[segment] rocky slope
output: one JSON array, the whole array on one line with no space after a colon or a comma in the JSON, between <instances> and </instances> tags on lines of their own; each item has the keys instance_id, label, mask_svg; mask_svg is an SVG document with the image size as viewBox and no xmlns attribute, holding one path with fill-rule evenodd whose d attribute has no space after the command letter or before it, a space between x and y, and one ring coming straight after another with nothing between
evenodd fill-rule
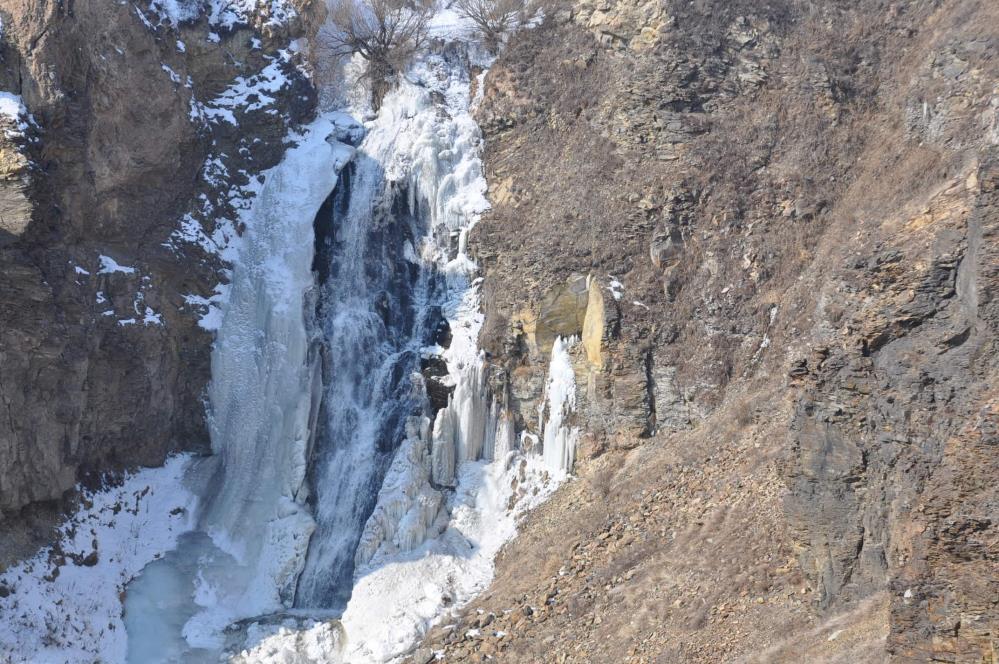
<instances>
[{"instance_id":1,"label":"rocky slope","mask_svg":"<svg viewBox=\"0 0 999 664\"><path fill-rule=\"evenodd\" d=\"M212 298L227 280L224 250L239 206L255 185L254 173L277 163L289 128L314 113L314 90L300 69L302 57L287 50L292 40L314 34L325 7L321 1L212 3L207 13L176 13L175 3L47 2L35 0L1 0L0 89L23 105L20 114L8 115L0 146L0 395L4 414L0 423L0 564L31 550L34 542L45 539L45 526L76 483L134 465L159 465L170 451L206 449L203 391L208 378Z\"/></svg>"},{"instance_id":2,"label":"rocky slope","mask_svg":"<svg viewBox=\"0 0 999 664\"><path fill-rule=\"evenodd\" d=\"M556 336L580 336L575 355L581 437L578 481L525 523L520 537L504 552L492 591L426 642L450 661L816 661L995 662L999 613L996 363L999 205L999 12L993 3L959 0L922 3L852 2L625 2L572 3L552 12L542 27L515 35L486 77L481 111L493 209L473 232L471 243L485 269L486 328L482 341L493 357L492 383L528 430L535 428L548 353Z\"/></svg>"}]
</instances>

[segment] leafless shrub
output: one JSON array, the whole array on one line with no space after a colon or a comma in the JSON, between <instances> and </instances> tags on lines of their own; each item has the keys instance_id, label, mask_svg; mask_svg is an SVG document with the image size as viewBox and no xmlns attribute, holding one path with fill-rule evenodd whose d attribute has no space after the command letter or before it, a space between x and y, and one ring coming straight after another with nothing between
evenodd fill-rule
<instances>
[{"instance_id":1,"label":"leafless shrub","mask_svg":"<svg viewBox=\"0 0 999 664\"><path fill-rule=\"evenodd\" d=\"M322 57L338 62L357 53L368 63L367 76L371 81L372 99L375 110L379 107L393 80L425 44L428 37L428 24L433 14L434 0L333 0L327 24L321 29L318 42Z\"/></svg>"},{"instance_id":2,"label":"leafless shrub","mask_svg":"<svg viewBox=\"0 0 999 664\"><path fill-rule=\"evenodd\" d=\"M536 4L531 0L455 0L454 7L457 12L473 22L482 38L484 44L488 50L495 52L505 35L527 22L537 10Z\"/></svg>"},{"instance_id":3,"label":"leafless shrub","mask_svg":"<svg viewBox=\"0 0 999 664\"><path fill-rule=\"evenodd\" d=\"M754 407L752 401L748 398L743 398L736 403L734 407L735 420L740 428L745 428L755 421Z\"/></svg>"},{"instance_id":4,"label":"leafless shrub","mask_svg":"<svg viewBox=\"0 0 999 664\"><path fill-rule=\"evenodd\" d=\"M605 464L604 466L594 469L592 473L588 476L587 480L593 493L601 499L606 500L609 496L611 492L613 479L615 475L615 470Z\"/></svg>"}]
</instances>

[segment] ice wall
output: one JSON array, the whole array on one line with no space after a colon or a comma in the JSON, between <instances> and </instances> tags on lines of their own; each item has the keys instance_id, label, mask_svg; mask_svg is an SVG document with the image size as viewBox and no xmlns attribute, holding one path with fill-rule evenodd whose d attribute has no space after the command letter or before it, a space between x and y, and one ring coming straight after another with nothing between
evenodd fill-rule
<instances>
[{"instance_id":1,"label":"ice wall","mask_svg":"<svg viewBox=\"0 0 999 664\"><path fill-rule=\"evenodd\" d=\"M219 463L208 485L201 525L221 547L257 576L274 582L248 585L244 605L247 613L272 607L286 593L297 572L311 529L311 518L304 506L303 492L317 359L309 354L310 340L306 331L306 293L312 288L313 224L315 214L336 185L338 173L354 152L348 145L325 140L336 132L328 118L314 123L278 165L265 174L265 182L252 207L233 276L232 287L212 355L212 381L209 389L211 445Z\"/></svg>"},{"instance_id":2,"label":"ice wall","mask_svg":"<svg viewBox=\"0 0 999 664\"><path fill-rule=\"evenodd\" d=\"M447 526L447 517L442 493L431 484L431 467L428 449L430 420L425 417L411 417L407 424L407 436L396 453L391 466L379 491L374 511L367 521L355 555L355 565L357 569L363 568L376 554L391 555L412 550L429 538L437 537Z\"/></svg>"},{"instance_id":3,"label":"ice wall","mask_svg":"<svg viewBox=\"0 0 999 664\"><path fill-rule=\"evenodd\" d=\"M202 499L195 530L180 537L175 548L145 567L128 585L125 600L125 625L129 636L126 661L137 664L174 661L215 661L225 645L226 627L241 619L276 612L289 604L314 523L306 504L306 470L321 381L319 354L306 324L313 310L313 222L317 211L333 190L342 167L353 157L353 148L336 140L350 133L343 116L321 118L292 138L296 143L277 166L263 174L263 184L242 220L247 228L239 243L232 279L212 355L212 381L209 387L209 419L213 456L192 462L186 479Z\"/></svg>"}]
</instances>

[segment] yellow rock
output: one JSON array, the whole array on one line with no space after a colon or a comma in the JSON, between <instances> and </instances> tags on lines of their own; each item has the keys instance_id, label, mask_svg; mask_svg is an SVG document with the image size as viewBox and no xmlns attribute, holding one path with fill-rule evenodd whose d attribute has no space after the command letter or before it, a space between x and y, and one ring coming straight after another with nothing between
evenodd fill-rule
<instances>
[{"instance_id":1,"label":"yellow rock","mask_svg":"<svg viewBox=\"0 0 999 664\"><path fill-rule=\"evenodd\" d=\"M587 359L593 368L599 370L602 365L602 338L605 320L604 299L599 285L596 279L591 278L588 291L588 300L582 330L582 342L586 353Z\"/></svg>"},{"instance_id":2,"label":"yellow rock","mask_svg":"<svg viewBox=\"0 0 999 664\"><path fill-rule=\"evenodd\" d=\"M581 334L587 307L588 296L587 279L580 275L574 275L569 278L564 286L557 287L548 292L542 300L538 313L534 335L534 341L539 351L549 353L557 336L565 338Z\"/></svg>"},{"instance_id":3,"label":"yellow rock","mask_svg":"<svg viewBox=\"0 0 999 664\"><path fill-rule=\"evenodd\" d=\"M28 184L27 171L28 161L19 151L12 149L0 148L0 229L17 236L22 234L30 222L32 210L32 205L27 196L27 188Z\"/></svg>"}]
</instances>

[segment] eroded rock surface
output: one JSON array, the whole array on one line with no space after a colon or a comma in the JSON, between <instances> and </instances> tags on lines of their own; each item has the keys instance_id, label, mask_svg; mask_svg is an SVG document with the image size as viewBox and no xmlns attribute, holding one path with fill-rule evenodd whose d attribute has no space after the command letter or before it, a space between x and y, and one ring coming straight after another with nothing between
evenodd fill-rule
<instances>
[{"instance_id":1,"label":"eroded rock surface","mask_svg":"<svg viewBox=\"0 0 999 664\"><path fill-rule=\"evenodd\" d=\"M495 391L506 390L519 424L529 430L547 350L540 333L585 336L575 352L581 439L578 485L529 520L504 557L490 595L429 641L451 661L474 661L484 653L501 661L994 661L999 613L995 431L999 205L996 201L999 12L989 3L955 0L931 3L655 2L627 1L563 5L541 28L516 34L486 77L481 110L493 209L474 230L471 243L486 271L483 343L491 351ZM603 322L574 323L590 314L565 295L582 275L599 290ZM596 539L629 542L608 553ZM483 615L493 615L500 628L482 628Z\"/></svg>"}]
</instances>

